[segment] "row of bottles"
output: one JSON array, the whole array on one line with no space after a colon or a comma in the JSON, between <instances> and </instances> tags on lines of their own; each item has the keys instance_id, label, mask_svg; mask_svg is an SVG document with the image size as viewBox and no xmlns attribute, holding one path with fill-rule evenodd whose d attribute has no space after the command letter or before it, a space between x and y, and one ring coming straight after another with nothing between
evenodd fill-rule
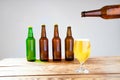
<instances>
[{"instance_id":1,"label":"row of bottles","mask_svg":"<svg viewBox=\"0 0 120 80\"><path fill-rule=\"evenodd\" d=\"M46 30L45 25L42 25L41 28L41 36L39 40L39 48L40 60L43 61L48 61L49 59L49 41L46 35ZM61 38L59 37L59 33L58 26L56 23L54 26L54 36L52 40L52 49L53 61L61 61ZM28 36L26 40L26 52L27 60L30 61L35 61L36 59L35 43L35 39L33 35L32 27L29 27L28 30ZM72 33L71 28L69 25L67 28L67 34L65 40L65 59L66 61L70 61L74 60L74 55L73 51L74 39L72 36Z\"/></svg>"}]
</instances>

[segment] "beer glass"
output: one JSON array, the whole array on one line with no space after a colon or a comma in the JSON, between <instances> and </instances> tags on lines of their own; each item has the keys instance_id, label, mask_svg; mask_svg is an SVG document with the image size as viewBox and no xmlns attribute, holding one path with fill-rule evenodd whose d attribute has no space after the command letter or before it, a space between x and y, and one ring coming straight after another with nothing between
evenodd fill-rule
<instances>
[{"instance_id":1,"label":"beer glass","mask_svg":"<svg viewBox=\"0 0 120 80\"><path fill-rule=\"evenodd\" d=\"M76 39L74 42L74 50L75 58L77 58L77 59L80 63L80 68L76 70L76 72L81 73L89 73L89 70L85 69L83 66L83 65L88 58L89 58L91 49L90 42L90 40L88 39Z\"/></svg>"}]
</instances>

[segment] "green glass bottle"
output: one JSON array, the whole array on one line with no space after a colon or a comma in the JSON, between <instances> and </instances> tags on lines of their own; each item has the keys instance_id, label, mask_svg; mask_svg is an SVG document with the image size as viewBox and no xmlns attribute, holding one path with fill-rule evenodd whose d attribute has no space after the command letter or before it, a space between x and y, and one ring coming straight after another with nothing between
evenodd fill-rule
<instances>
[{"instance_id":1,"label":"green glass bottle","mask_svg":"<svg viewBox=\"0 0 120 80\"><path fill-rule=\"evenodd\" d=\"M36 56L35 43L35 39L33 35L33 32L32 27L29 27L28 30L28 36L26 40L26 53L27 61L35 61L36 60Z\"/></svg>"}]
</instances>

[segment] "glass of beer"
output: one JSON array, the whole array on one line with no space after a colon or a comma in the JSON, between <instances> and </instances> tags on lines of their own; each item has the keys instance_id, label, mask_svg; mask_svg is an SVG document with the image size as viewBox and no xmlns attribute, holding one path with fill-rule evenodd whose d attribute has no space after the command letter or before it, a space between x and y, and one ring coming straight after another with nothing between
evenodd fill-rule
<instances>
[{"instance_id":1,"label":"glass of beer","mask_svg":"<svg viewBox=\"0 0 120 80\"><path fill-rule=\"evenodd\" d=\"M80 63L80 68L76 70L76 72L81 73L89 73L89 70L85 69L83 66L83 65L88 58L89 58L91 50L90 41L89 39L76 39L74 42L74 52L75 56Z\"/></svg>"}]
</instances>

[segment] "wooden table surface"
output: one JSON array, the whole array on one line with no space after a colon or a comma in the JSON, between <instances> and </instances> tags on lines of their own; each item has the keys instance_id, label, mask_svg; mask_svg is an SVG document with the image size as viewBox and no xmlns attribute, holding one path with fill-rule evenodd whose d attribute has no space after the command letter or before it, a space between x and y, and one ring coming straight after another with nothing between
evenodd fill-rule
<instances>
[{"instance_id":1,"label":"wooden table surface","mask_svg":"<svg viewBox=\"0 0 120 80\"><path fill-rule=\"evenodd\" d=\"M0 80L120 80L120 56L110 56L108 57L97 57L89 58L85 64L85 66L88 70L89 68L90 73L86 74L82 74L78 73L75 72L75 69L79 68L79 62L77 60L71 61L67 61L63 60L60 62L55 62L51 61L47 62L42 62L38 60L35 62L27 62L25 58L7 58L0 61Z\"/></svg>"}]
</instances>

